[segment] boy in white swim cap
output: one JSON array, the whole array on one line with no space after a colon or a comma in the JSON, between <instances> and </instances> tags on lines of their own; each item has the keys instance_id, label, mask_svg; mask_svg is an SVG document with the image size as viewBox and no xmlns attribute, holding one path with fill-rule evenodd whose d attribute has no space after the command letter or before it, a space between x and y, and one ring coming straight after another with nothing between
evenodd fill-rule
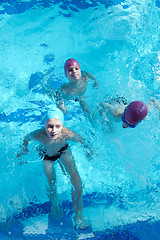
<instances>
[{"instance_id":1,"label":"boy in white swim cap","mask_svg":"<svg viewBox=\"0 0 160 240\"><path fill-rule=\"evenodd\" d=\"M58 108L54 108L46 112L44 119L44 123L45 127L32 132L27 135L24 139L23 143L22 150L17 156L19 157L24 154L28 154L29 152L28 147L28 143L32 140L38 141L43 144L44 149L43 154L43 160L45 173L48 179L49 185L49 196L52 203L51 211L54 218L55 219L59 218L61 214L59 208L56 193L56 175L54 167L55 160L59 163L63 172L69 174L72 185L72 195L73 205L75 212L75 224L80 226L82 229L86 227L86 223L82 215L83 204L82 197L82 184L81 179L77 170L71 150L69 149L68 142L71 141L79 142L83 143L83 139L79 135L68 128L63 126L64 122L64 116L62 111Z\"/></svg>"}]
</instances>

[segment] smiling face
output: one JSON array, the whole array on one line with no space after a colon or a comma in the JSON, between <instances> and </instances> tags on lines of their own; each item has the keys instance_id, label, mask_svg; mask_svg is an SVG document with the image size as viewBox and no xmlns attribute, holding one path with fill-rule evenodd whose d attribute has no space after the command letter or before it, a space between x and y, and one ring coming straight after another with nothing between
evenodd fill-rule
<instances>
[{"instance_id":1,"label":"smiling face","mask_svg":"<svg viewBox=\"0 0 160 240\"><path fill-rule=\"evenodd\" d=\"M61 134L63 129L63 125L61 121L59 119L53 118L52 119L48 119L45 124L45 126L47 134L51 140L54 140L58 138L58 136L59 138Z\"/></svg>"},{"instance_id":2,"label":"smiling face","mask_svg":"<svg viewBox=\"0 0 160 240\"><path fill-rule=\"evenodd\" d=\"M73 65L71 66L67 69L67 70L66 74L68 79L69 79L72 84L76 84L81 77L81 71L79 66Z\"/></svg>"}]
</instances>

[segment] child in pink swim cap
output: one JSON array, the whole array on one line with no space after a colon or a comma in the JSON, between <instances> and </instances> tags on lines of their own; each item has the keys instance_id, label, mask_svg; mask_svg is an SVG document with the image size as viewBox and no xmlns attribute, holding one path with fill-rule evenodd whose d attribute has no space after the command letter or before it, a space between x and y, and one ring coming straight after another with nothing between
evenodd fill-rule
<instances>
[{"instance_id":1,"label":"child in pink swim cap","mask_svg":"<svg viewBox=\"0 0 160 240\"><path fill-rule=\"evenodd\" d=\"M68 59L65 63L64 68L66 77L71 81L73 80L71 79L75 79L79 80L81 77L82 76L80 66L78 62L74 59ZM74 81L73 82L74 84Z\"/></svg>"},{"instance_id":2,"label":"child in pink swim cap","mask_svg":"<svg viewBox=\"0 0 160 240\"><path fill-rule=\"evenodd\" d=\"M83 97L86 90L89 79L91 79L95 82L94 83L93 87L96 88L98 84L97 85L97 80L90 74L84 71L81 71L80 65L77 60L73 59L69 59L65 62L64 67L64 69L66 77L69 79L69 83L62 85L59 95L56 100L57 100L57 107L59 107L63 112L67 112L67 108L64 103L65 99L68 99L73 100L77 102L79 102L80 105L85 114L92 123L93 118L93 114Z\"/></svg>"}]
</instances>

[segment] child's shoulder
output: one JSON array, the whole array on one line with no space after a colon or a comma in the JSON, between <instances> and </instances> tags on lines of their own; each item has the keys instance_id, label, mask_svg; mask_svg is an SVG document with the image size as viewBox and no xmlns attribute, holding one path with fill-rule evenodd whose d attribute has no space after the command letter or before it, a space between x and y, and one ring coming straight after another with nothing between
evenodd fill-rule
<instances>
[{"instance_id":1,"label":"child's shoulder","mask_svg":"<svg viewBox=\"0 0 160 240\"><path fill-rule=\"evenodd\" d=\"M63 127L63 135L67 138L72 138L74 134L74 132L70 129L66 127Z\"/></svg>"},{"instance_id":2,"label":"child's shoulder","mask_svg":"<svg viewBox=\"0 0 160 240\"><path fill-rule=\"evenodd\" d=\"M34 139L39 140L45 136L46 136L46 133L45 128L40 128L42 129L38 129L34 131L29 134L31 138L32 137Z\"/></svg>"},{"instance_id":3,"label":"child's shoulder","mask_svg":"<svg viewBox=\"0 0 160 240\"><path fill-rule=\"evenodd\" d=\"M89 81L88 73L85 71L80 72L82 73L82 80L87 82L88 81Z\"/></svg>"}]
</instances>

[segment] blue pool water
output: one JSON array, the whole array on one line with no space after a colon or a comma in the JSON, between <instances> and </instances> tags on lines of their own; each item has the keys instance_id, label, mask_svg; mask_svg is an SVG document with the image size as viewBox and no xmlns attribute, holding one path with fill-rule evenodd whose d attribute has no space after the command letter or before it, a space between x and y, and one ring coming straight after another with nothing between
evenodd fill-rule
<instances>
[{"instance_id":1,"label":"blue pool water","mask_svg":"<svg viewBox=\"0 0 160 240\"><path fill-rule=\"evenodd\" d=\"M73 1L43 0L6 0L0 2L0 27L1 31L0 46L1 61L0 68L0 89L1 93L0 112L0 121L1 125L0 136L0 236L2 240L11 239L19 240L24 239L114 239L152 240L160 239L160 180L159 175L160 167L159 114L157 109L153 110L143 122L134 129L123 129L120 121L113 121L113 133L104 134L97 110L98 103L107 97L124 96L130 101L135 100L141 100L147 103L152 96L160 100L159 92L160 76L160 38L159 34L160 2L148 0L115 0L111 1L97 0L77 0ZM86 92L86 101L97 116L95 128L88 121L77 103L68 104L69 113L66 117L66 125L89 140L94 152L92 158L88 158L85 149L79 143L71 145L72 150L78 170L82 179L84 191L84 214L88 219L90 227L83 231L74 228L72 220L73 211L70 193L70 184L57 164L56 169L58 177L57 187L59 198L62 204L64 215L60 221L54 222L50 215L50 203L46 193L47 180L43 170L43 164L33 143L29 145L30 154L22 158L29 163L23 165L19 165L16 157L18 149L25 134L42 126L42 115L53 102L50 97L54 89L58 88L67 80L63 70L65 60L71 57L77 59L82 69L95 75L99 83L98 89L94 90L89 86Z\"/></svg>"}]
</instances>

